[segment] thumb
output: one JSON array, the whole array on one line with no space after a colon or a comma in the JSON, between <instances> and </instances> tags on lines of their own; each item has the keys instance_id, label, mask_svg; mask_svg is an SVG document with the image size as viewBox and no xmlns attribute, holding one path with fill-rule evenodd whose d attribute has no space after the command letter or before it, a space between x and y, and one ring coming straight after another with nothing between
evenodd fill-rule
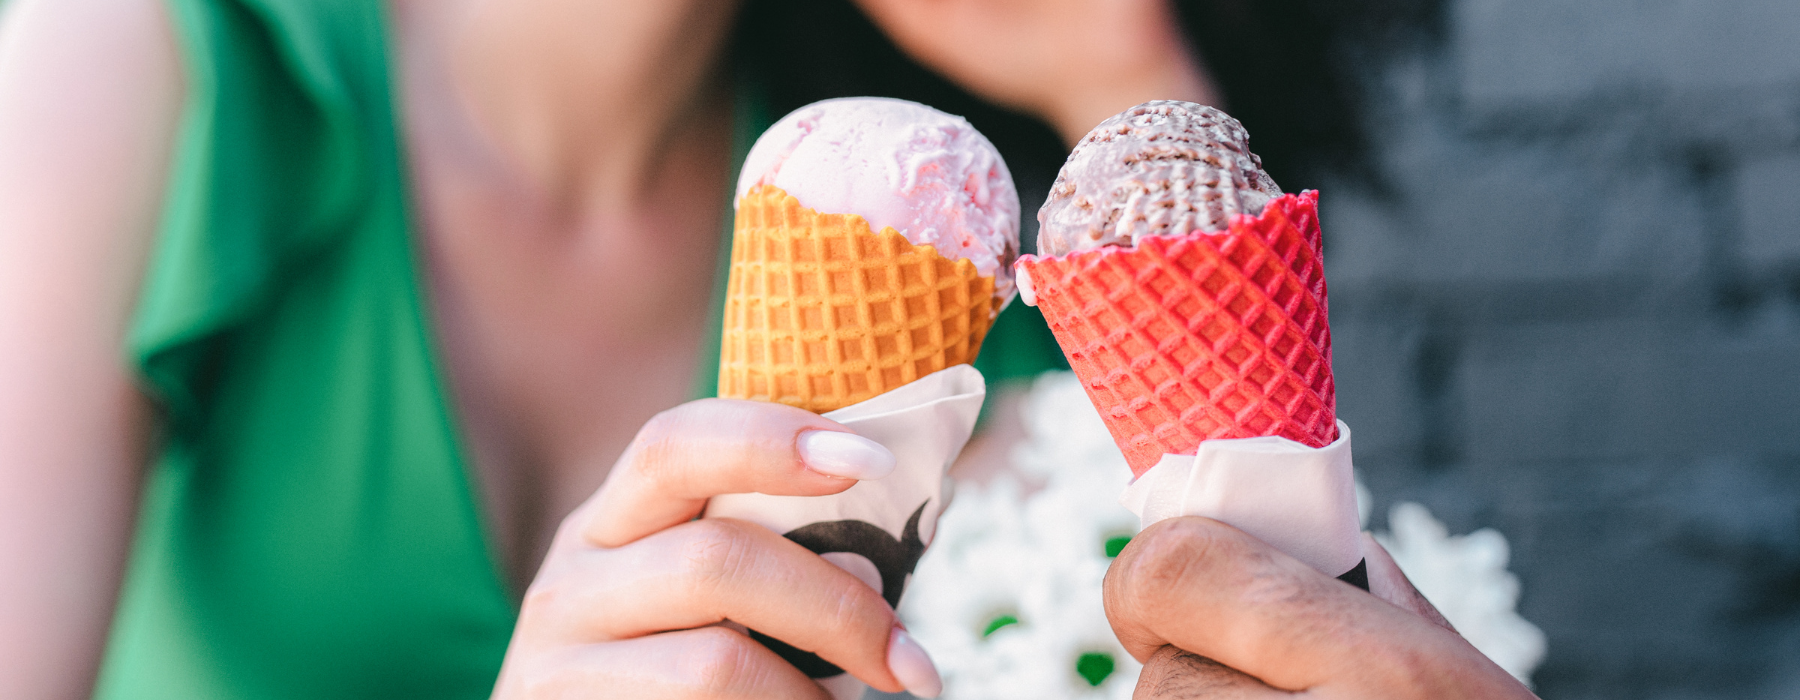
<instances>
[{"instance_id":1,"label":"thumb","mask_svg":"<svg viewBox=\"0 0 1800 700\"><path fill-rule=\"evenodd\" d=\"M1233 527L1207 518L1181 517L1159 522L1137 535L1111 566L1104 583L1107 616L1125 649L1139 659L1150 659L1163 645L1172 645L1245 673L1279 690L1302 691L1326 686L1380 688L1416 681L1423 661L1451 668L1473 668L1503 673L1457 634L1325 575Z\"/></svg>"}]
</instances>

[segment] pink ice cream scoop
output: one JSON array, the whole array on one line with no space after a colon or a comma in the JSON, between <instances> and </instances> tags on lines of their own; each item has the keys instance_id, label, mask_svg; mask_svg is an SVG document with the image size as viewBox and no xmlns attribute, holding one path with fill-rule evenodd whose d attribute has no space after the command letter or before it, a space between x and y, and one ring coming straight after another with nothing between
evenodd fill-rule
<instances>
[{"instance_id":1,"label":"pink ice cream scoop","mask_svg":"<svg viewBox=\"0 0 1800 700\"><path fill-rule=\"evenodd\" d=\"M916 245L930 245L948 259L968 259L980 274L995 276L995 295L1004 301L1013 296L1012 263L1017 254L1019 199L1008 170L995 147L964 119L906 100L862 97L826 100L795 110L761 135L747 156L737 184L736 200L740 200L755 186L772 184L796 198L801 205L820 212L861 215L876 232L890 226Z\"/></svg>"},{"instance_id":2,"label":"pink ice cream scoop","mask_svg":"<svg viewBox=\"0 0 1800 700\"><path fill-rule=\"evenodd\" d=\"M1283 194L1262 168L1260 159L1248 148L1248 134L1239 122L1214 107L1185 102L1162 100L1144 103L1100 123L1077 144L1054 183L1047 201L1039 213L1039 253L1053 256L1102 247L1136 245L1146 236L1182 236L1198 231L1224 231L1238 215L1259 215L1267 203Z\"/></svg>"}]
</instances>

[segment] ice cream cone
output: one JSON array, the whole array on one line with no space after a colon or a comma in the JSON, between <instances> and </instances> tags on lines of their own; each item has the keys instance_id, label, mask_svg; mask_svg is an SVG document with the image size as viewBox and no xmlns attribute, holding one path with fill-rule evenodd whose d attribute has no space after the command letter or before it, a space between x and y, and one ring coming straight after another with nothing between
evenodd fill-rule
<instances>
[{"instance_id":1,"label":"ice cream cone","mask_svg":"<svg viewBox=\"0 0 1800 700\"><path fill-rule=\"evenodd\" d=\"M1224 232L1145 237L1136 246L1087 249L1054 258L1022 257L1018 265L1060 345L1136 475L1141 475L1167 454L1190 455L1207 439L1281 436L1317 448L1336 439L1335 395L1315 191L1283 196L1270 202L1259 217L1238 216Z\"/></svg>"},{"instance_id":2,"label":"ice cream cone","mask_svg":"<svg viewBox=\"0 0 1800 700\"><path fill-rule=\"evenodd\" d=\"M949 366L973 361L998 311L994 277L980 275L969 260L946 258L930 245L914 245L891 227L875 233L862 216L814 212L778 187L763 185L751 189L738 203L724 317L719 383L719 396L784 403L817 412L831 411L863 401Z\"/></svg>"}]
</instances>

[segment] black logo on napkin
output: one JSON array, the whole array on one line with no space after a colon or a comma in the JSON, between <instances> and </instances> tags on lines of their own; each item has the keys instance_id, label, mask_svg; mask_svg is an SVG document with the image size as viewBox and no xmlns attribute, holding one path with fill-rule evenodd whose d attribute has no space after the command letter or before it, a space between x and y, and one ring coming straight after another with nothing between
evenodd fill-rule
<instances>
[{"instance_id":1,"label":"black logo on napkin","mask_svg":"<svg viewBox=\"0 0 1800 700\"><path fill-rule=\"evenodd\" d=\"M880 573L882 586L881 594L890 606L897 606L907 576L912 573L926 548L917 531L927 501L917 508L903 528L901 539L897 540L885 530L866 521L848 520L812 523L786 533L786 537L817 554L838 553L853 553L867 558ZM824 661L815 654L798 649L776 639L752 630L750 635L812 678L823 678L843 674L843 669Z\"/></svg>"}]
</instances>

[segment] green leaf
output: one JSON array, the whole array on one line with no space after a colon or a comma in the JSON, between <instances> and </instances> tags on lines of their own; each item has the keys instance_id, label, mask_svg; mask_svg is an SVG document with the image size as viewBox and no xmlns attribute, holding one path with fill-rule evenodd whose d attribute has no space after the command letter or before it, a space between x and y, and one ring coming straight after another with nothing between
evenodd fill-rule
<instances>
[{"instance_id":1,"label":"green leaf","mask_svg":"<svg viewBox=\"0 0 1800 700\"><path fill-rule=\"evenodd\" d=\"M1092 686L1097 688L1115 670L1115 662L1111 654L1099 652L1089 652L1081 655L1076 662L1076 672Z\"/></svg>"},{"instance_id":2,"label":"green leaf","mask_svg":"<svg viewBox=\"0 0 1800 700\"><path fill-rule=\"evenodd\" d=\"M998 630L1011 625L1017 624L1019 621L1015 616L1008 614L1003 614L990 621L985 628L982 637L985 638L991 635Z\"/></svg>"},{"instance_id":3,"label":"green leaf","mask_svg":"<svg viewBox=\"0 0 1800 700\"><path fill-rule=\"evenodd\" d=\"M1131 540L1132 535L1123 535L1110 538L1106 540L1104 545L1106 557L1115 558Z\"/></svg>"}]
</instances>

